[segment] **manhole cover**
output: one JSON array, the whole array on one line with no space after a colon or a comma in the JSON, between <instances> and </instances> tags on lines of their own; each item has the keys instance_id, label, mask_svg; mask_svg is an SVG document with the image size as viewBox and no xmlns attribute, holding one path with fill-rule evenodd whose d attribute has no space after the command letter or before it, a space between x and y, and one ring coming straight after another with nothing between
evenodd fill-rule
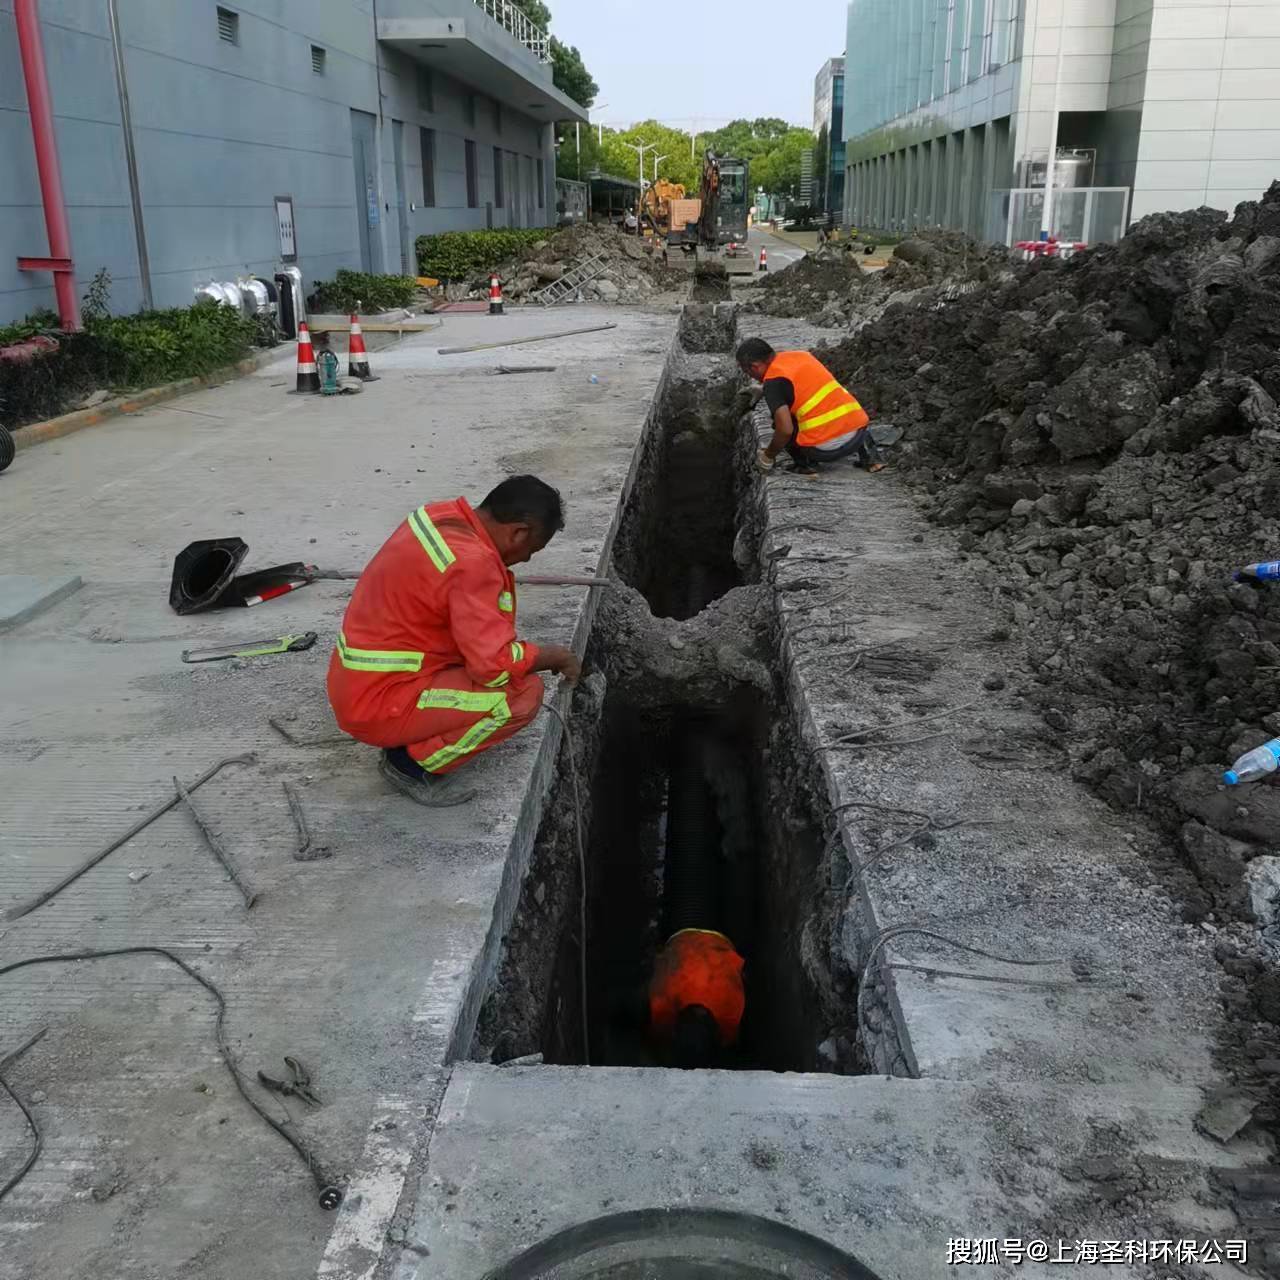
<instances>
[{"instance_id":1,"label":"manhole cover","mask_svg":"<svg viewBox=\"0 0 1280 1280\"><path fill-rule=\"evenodd\" d=\"M850 1256L814 1236L762 1217L715 1210L658 1210L654 1208L607 1216L567 1229L538 1244L487 1275L486 1280L773 1280L877 1280L874 1274Z\"/></svg>"}]
</instances>

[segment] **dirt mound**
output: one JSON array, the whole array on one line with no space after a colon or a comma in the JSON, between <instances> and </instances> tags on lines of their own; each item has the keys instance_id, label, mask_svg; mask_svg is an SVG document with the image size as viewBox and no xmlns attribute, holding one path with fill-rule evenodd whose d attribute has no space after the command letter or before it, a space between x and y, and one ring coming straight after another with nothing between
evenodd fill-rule
<instances>
[{"instance_id":1,"label":"dirt mound","mask_svg":"<svg viewBox=\"0 0 1280 1280\"><path fill-rule=\"evenodd\" d=\"M588 224L564 228L533 244L517 258L499 267L505 297L517 302L552 283L599 253L605 256L607 268L580 288L584 300L614 303L637 303L660 291L684 287L688 276L667 266L646 241L613 228ZM487 297L489 272L470 282L470 297Z\"/></svg>"},{"instance_id":2,"label":"dirt mound","mask_svg":"<svg viewBox=\"0 0 1280 1280\"><path fill-rule=\"evenodd\" d=\"M919 288L931 285L991 281L1010 269L1011 259L1006 247L977 241L961 231L934 229L921 232L897 245L892 258L880 276L881 281L895 291Z\"/></svg>"},{"instance_id":3,"label":"dirt mound","mask_svg":"<svg viewBox=\"0 0 1280 1280\"><path fill-rule=\"evenodd\" d=\"M856 242L824 245L791 265L762 279L759 295L745 304L748 309L788 318L804 317L823 327L858 326L879 315L894 294L940 286L952 294L1011 275L1012 261L1004 247L982 244L961 232L931 230L898 244L893 260L880 272L865 272L860 265L864 259Z\"/></svg>"},{"instance_id":4,"label":"dirt mound","mask_svg":"<svg viewBox=\"0 0 1280 1280\"><path fill-rule=\"evenodd\" d=\"M811 317L819 324L841 324L852 309L856 298L871 285L872 278L861 270L858 257L836 248L823 247L778 271L771 271L759 278L759 294L745 304L749 309L787 318Z\"/></svg>"},{"instance_id":5,"label":"dirt mound","mask_svg":"<svg viewBox=\"0 0 1280 1280\"><path fill-rule=\"evenodd\" d=\"M901 467L936 520L961 527L960 546L986 561L985 573L1029 642L1034 680L1028 690L1061 733L1075 773L1117 804L1142 807L1168 833L1167 866L1183 878L1188 913L1252 916L1280 939L1280 860L1269 857L1280 828L1280 789L1266 784L1227 793L1218 784L1221 769L1241 750L1280 733L1275 686L1280 667L1280 590L1232 581L1235 568L1280 554L1280 186L1275 183L1260 203L1241 204L1233 217L1207 210L1145 218L1123 241L1065 262L1036 262L947 302L914 299L898 304L823 357L873 411L904 430Z\"/></svg>"}]
</instances>

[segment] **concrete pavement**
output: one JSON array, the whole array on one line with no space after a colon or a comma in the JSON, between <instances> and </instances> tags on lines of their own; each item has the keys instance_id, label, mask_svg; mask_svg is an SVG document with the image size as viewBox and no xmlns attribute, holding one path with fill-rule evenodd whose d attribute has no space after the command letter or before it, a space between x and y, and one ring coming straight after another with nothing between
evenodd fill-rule
<instances>
[{"instance_id":1,"label":"concrete pavement","mask_svg":"<svg viewBox=\"0 0 1280 1280\"><path fill-rule=\"evenodd\" d=\"M442 330L373 353L376 381L355 397L294 397L292 355L242 380L25 452L0 481L0 561L6 574L83 577L83 589L0 638L0 745L6 801L0 809L0 909L37 893L172 793L172 775L190 780L222 756L255 751L257 764L227 768L194 797L261 898L250 913L184 812L170 812L39 911L0 926L0 966L27 956L141 945L171 947L226 992L228 1033L245 1071L280 1075L286 1053L308 1064L325 1105L313 1112L290 1103L298 1130L352 1186L337 1217L321 1212L304 1165L239 1099L213 1045L211 1001L158 956L31 969L0 979L0 1056L46 1024L50 1030L6 1075L35 1104L46 1146L32 1173L0 1207L0 1275L218 1278L371 1276L420 1140L431 1124L447 1058L466 1039L480 994L471 985L495 954L554 766L559 724L548 716L474 766L482 798L462 808L428 813L390 791L375 774L375 752L334 738L322 677L350 584L325 581L258 608L177 618L166 603L173 556L192 539L236 534L251 546L246 569L297 559L357 571L416 503L461 493L477 499L506 474L535 471L564 491L569 527L532 566L541 572L591 573L600 565L672 329L671 313L580 308L448 318ZM534 639L580 640L589 622L586 591L551 589L521 594L520 630ZM183 648L310 628L323 638L310 653L192 667L179 661ZM563 340L446 358L437 347L595 324L617 328ZM282 782L296 786L323 859L299 863ZM0 1105L1 1181L26 1140L17 1110ZM556 365L555 372L494 376L497 365ZM297 737L323 746L291 745L267 724L282 715Z\"/></svg>"}]
</instances>

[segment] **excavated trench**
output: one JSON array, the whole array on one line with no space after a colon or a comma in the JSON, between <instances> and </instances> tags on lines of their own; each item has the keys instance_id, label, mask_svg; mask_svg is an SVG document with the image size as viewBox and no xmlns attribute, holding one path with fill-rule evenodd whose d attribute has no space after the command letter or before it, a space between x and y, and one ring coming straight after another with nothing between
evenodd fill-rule
<instances>
[{"instance_id":1,"label":"excavated trench","mask_svg":"<svg viewBox=\"0 0 1280 1280\"><path fill-rule=\"evenodd\" d=\"M728 936L745 961L746 1009L737 1046L697 1065L744 1069L852 1071L858 1058L849 975L830 973L822 837L814 815L823 811L774 669L767 593L743 579L750 534L739 519L752 449L732 358L679 353L671 358L644 440L636 480L622 513L613 551L613 574L624 583L600 608L571 718L581 789L587 889L582 897L574 830L575 804L568 760L562 760L495 980L486 997L471 1048L472 1057L498 1063L539 1053L547 1063L642 1066L675 1065L647 1028L647 990L656 952L678 928L711 928ZM585 984L581 921L585 915Z\"/></svg>"}]
</instances>

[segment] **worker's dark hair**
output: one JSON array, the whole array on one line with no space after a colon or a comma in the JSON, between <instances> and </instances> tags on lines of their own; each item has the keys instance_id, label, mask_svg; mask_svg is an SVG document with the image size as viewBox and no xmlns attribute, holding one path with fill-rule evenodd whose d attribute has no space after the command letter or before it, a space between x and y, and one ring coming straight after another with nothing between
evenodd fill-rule
<instances>
[{"instance_id":1,"label":"worker's dark hair","mask_svg":"<svg viewBox=\"0 0 1280 1280\"><path fill-rule=\"evenodd\" d=\"M712 1013L703 1005L689 1005L681 1009L675 1023L672 1047L674 1064L677 1068L692 1069L707 1067L714 1062L719 1046L718 1026Z\"/></svg>"},{"instance_id":2,"label":"worker's dark hair","mask_svg":"<svg viewBox=\"0 0 1280 1280\"><path fill-rule=\"evenodd\" d=\"M533 475L519 475L508 478L495 487L481 502L480 509L485 511L496 521L503 524L529 523L538 525L548 538L564 528L563 506L560 492Z\"/></svg>"},{"instance_id":3,"label":"worker's dark hair","mask_svg":"<svg viewBox=\"0 0 1280 1280\"><path fill-rule=\"evenodd\" d=\"M736 350L736 359L739 366L745 367L758 362L768 362L776 353L768 342L760 338L750 338L743 341Z\"/></svg>"}]
</instances>

